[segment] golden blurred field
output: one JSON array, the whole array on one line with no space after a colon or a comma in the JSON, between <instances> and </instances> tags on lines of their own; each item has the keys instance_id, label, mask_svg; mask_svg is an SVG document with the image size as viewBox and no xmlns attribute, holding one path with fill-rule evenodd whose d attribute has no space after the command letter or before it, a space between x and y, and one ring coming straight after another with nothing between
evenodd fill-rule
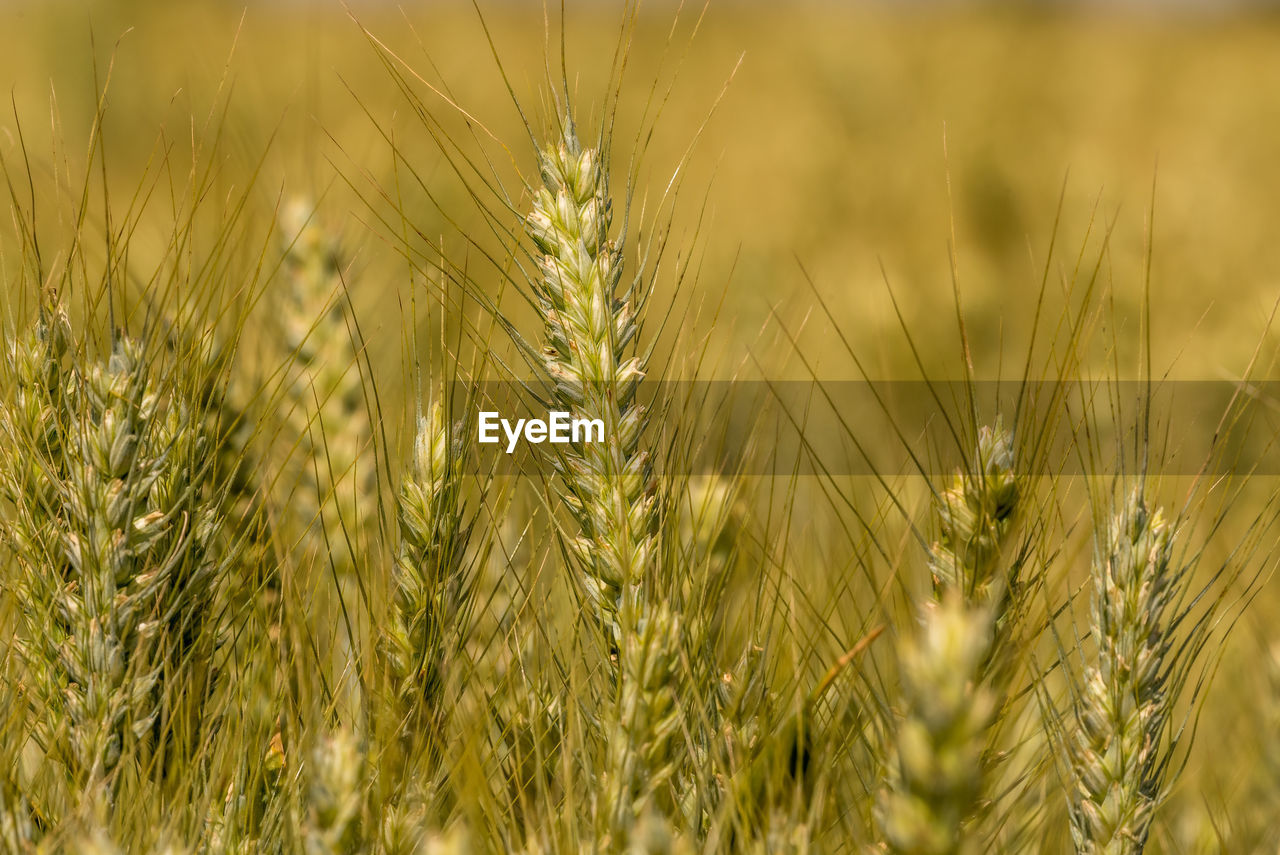
<instances>
[{"instance_id":1,"label":"golden blurred field","mask_svg":"<svg viewBox=\"0 0 1280 855\"><path fill-rule=\"evenodd\" d=\"M635 116L664 56L663 85L680 66L648 162L657 178L668 174L742 58L686 172L683 211L707 204L700 288L732 288L738 342L752 340L774 306L801 312L807 300L800 265L833 300L840 325L862 341L878 340L892 320L879 269L881 262L923 341L952 340L948 241L954 232L966 310L991 348L1002 334L1012 348L1039 277L1064 185L1060 245L1076 250L1092 217L1095 236L1113 222L1111 276L1122 310L1137 305L1146 217L1154 198L1153 291L1154 362L1184 377L1211 378L1240 370L1275 300L1274 165L1280 122L1272 95L1280 81L1280 21L1265 16L1037 10L1033 7L889 7L812 3L711 3L693 40L688 37L697 9L687 9L668 49L672 9L658 3L644 10L620 111ZM260 181L262 196L313 192L334 182L334 170L386 175L390 157L366 113L401 132L406 148L423 141L357 27L336 3L94 3L7 3L0 10L0 76L15 100L37 162L47 164L51 95L70 157L82 154L95 98L92 35L101 78L114 55L106 133L110 162L121 188L131 188L161 129L182 148L190 136L190 116L205 117L221 80L231 91L224 128L227 186L243 179L274 136ZM456 97L527 165L515 117L473 10L460 4L429 3L397 8L357 3L352 14L421 72L433 63ZM521 95L540 84L546 47L540 5L509 2L486 11L495 41ZM587 103L601 91L619 20L609 3L570 5L570 56ZM425 144L420 163L440 183L447 177ZM3 144L13 153L14 121L5 115Z\"/></svg>"}]
</instances>

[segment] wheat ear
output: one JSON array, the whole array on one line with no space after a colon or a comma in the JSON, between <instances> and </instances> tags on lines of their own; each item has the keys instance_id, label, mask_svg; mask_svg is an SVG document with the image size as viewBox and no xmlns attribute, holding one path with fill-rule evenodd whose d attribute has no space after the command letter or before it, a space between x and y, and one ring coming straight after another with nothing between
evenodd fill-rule
<instances>
[{"instance_id":1,"label":"wheat ear","mask_svg":"<svg viewBox=\"0 0 1280 855\"><path fill-rule=\"evenodd\" d=\"M965 827L979 811L984 780L997 759L987 730L1004 702L1006 677L1004 655L1010 645L1021 591L1017 560L1005 566L1001 559L1019 507L1020 487L1015 471L1012 436L998 425L980 428L974 465L955 476L953 484L938 494L934 509L941 535L928 554L934 598L922 611L918 637L903 637L899 651L905 714L890 756L887 785L876 811L884 840L891 851L903 853L953 853L962 851Z\"/></svg>"},{"instance_id":2,"label":"wheat ear","mask_svg":"<svg viewBox=\"0 0 1280 855\"><path fill-rule=\"evenodd\" d=\"M999 620L1019 580L1001 573L1000 561L1006 540L1015 520L1020 498L1019 483L1015 473L1012 436L997 423L995 427L980 428L973 470L956 473L951 485L939 494L934 506L941 537L930 551L929 562L936 592L948 589L959 590L967 602L992 602Z\"/></svg>"},{"instance_id":3,"label":"wheat ear","mask_svg":"<svg viewBox=\"0 0 1280 855\"><path fill-rule=\"evenodd\" d=\"M359 558L359 524L366 521L377 490L376 469L370 458L372 431L355 341L352 315L340 262L341 256L337 238L320 226L312 205L296 199L281 212L280 239L285 246L283 268L285 291L279 304L281 337L286 365L282 404L294 478L291 513L303 530L302 544L315 555L325 556L340 579L350 577Z\"/></svg>"},{"instance_id":4,"label":"wheat ear","mask_svg":"<svg viewBox=\"0 0 1280 855\"><path fill-rule=\"evenodd\" d=\"M881 831L891 852L937 855L962 852L962 830L981 794L986 733L999 705L996 696L980 677L992 650L992 618L988 608L970 606L954 591L938 602L925 604L918 633L904 638L899 648L903 702L908 712L901 724L888 773L888 788L882 795L879 812Z\"/></svg>"},{"instance_id":5,"label":"wheat ear","mask_svg":"<svg viewBox=\"0 0 1280 855\"><path fill-rule=\"evenodd\" d=\"M1087 667L1077 709L1077 730L1071 754L1074 785L1070 810L1072 832L1078 852L1136 855L1144 849L1157 801L1166 760L1164 747L1172 700L1165 689L1179 665L1170 634L1178 619L1171 605L1179 592L1179 575L1172 565L1173 534L1161 510L1150 510L1140 489L1134 489L1107 520L1105 531L1096 539L1092 573L1091 634L1097 645L1095 661Z\"/></svg>"},{"instance_id":6,"label":"wheat ear","mask_svg":"<svg viewBox=\"0 0 1280 855\"><path fill-rule=\"evenodd\" d=\"M634 398L645 368L643 356L623 357L638 329L632 289L621 289L624 253L609 236L612 214L606 169L599 151L581 146L571 120L565 121L561 143L539 153L543 187L537 190L527 224L540 256L532 291L545 322L544 368L553 383L556 401L577 418L598 419L604 424L604 442L570 445L556 463L566 487L565 502L581 531L570 543L579 571L579 581L616 664L616 707L607 736L607 828L623 835L653 795L664 787L672 772L672 742L678 718L672 686L679 624L677 616L648 597L646 581L655 577L657 509L649 455L641 446L647 411Z\"/></svg>"},{"instance_id":7,"label":"wheat ear","mask_svg":"<svg viewBox=\"0 0 1280 855\"><path fill-rule=\"evenodd\" d=\"M37 837L35 824L30 804L17 786L11 782L7 774L0 778L0 850L16 853L34 851Z\"/></svg>"},{"instance_id":8,"label":"wheat ear","mask_svg":"<svg viewBox=\"0 0 1280 855\"><path fill-rule=\"evenodd\" d=\"M221 517L201 493L203 440L197 417L176 390L154 386L141 346L127 338L116 341L109 358L74 371L64 368L46 317L15 359L17 392L3 420L10 439L2 481L15 515L13 532L20 598L30 606L21 645L24 663L43 708L40 732L48 754L67 765L72 780L95 800L104 781L108 804L120 776L113 774L127 751L140 762L157 725L192 734L192 722L176 723L175 716L199 709L216 634L204 628L214 584L224 564L212 545L219 539Z\"/></svg>"},{"instance_id":9,"label":"wheat ear","mask_svg":"<svg viewBox=\"0 0 1280 855\"><path fill-rule=\"evenodd\" d=\"M279 347L272 362L283 366L279 399L283 505L278 524L290 549L292 564L315 595L313 625L301 628L318 636L318 647L341 702L355 706L360 688L352 663L360 660L361 643L368 628L361 621L366 613L352 607L364 592L358 571L371 555L369 540L380 504L376 464L371 453L373 432L362 371L355 319L342 266L338 236L324 228L313 205L298 198L283 208L277 229L283 246L282 297L277 304ZM269 631L285 635L283 649L308 643L281 631L290 625L282 623ZM310 677L304 674L290 680L289 691L302 691Z\"/></svg>"},{"instance_id":10,"label":"wheat ear","mask_svg":"<svg viewBox=\"0 0 1280 855\"><path fill-rule=\"evenodd\" d=\"M443 747L444 676L467 640L467 581L463 577L463 558L468 536L461 493L465 446L458 431L448 422L443 404L437 401L428 416L420 418L409 467L403 478L397 504L400 538L388 624L380 643L389 668L397 736L405 759L425 746L426 768L433 769Z\"/></svg>"},{"instance_id":11,"label":"wheat ear","mask_svg":"<svg viewBox=\"0 0 1280 855\"><path fill-rule=\"evenodd\" d=\"M354 735L347 729L340 729L321 739L313 749L307 769L306 812L302 825L302 837L307 855L340 855L362 851L363 838L362 815L365 806L366 776L366 759Z\"/></svg>"}]
</instances>

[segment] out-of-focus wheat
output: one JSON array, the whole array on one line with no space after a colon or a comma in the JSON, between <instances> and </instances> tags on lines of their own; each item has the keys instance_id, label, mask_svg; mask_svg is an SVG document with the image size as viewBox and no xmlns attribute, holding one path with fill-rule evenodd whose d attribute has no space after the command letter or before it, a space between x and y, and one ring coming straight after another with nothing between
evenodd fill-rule
<instances>
[{"instance_id":1,"label":"out-of-focus wheat","mask_svg":"<svg viewBox=\"0 0 1280 855\"><path fill-rule=\"evenodd\" d=\"M905 853L954 853L974 850L964 848L963 827L981 793L986 731L998 707L998 699L980 678L992 648L992 622L988 608L969 606L954 590L938 602L925 605L918 634L904 637L899 653L903 702L908 714L900 726L880 810L882 832L891 851Z\"/></svg>"},{"instance_id":2,"label":"out-of-focus wheat","mask_svg":"<svg viewBox=\"0 0 1280 855\"><path fill-rule=\"evenodd\" d=\"M321 738L312 751L307 771L305 814L302 819L302 836L307 855L340 855L362 851L364 840L363 815L367 793L366 759L353 733L345 728Z\"/></svg>"},{"instance_id":3,"label":"out-of-focus wheat","mask_svg":"<svg viewBox=\"0 0 1280 855\"><path fill-rule=\"evenodd\" d=\"M967 846L965 828L978 811L984 780L996 756L986 733L1005 699L1000 659L1010 642L1009 606L1018 593L1018 569L1001 562L1018 507L1020 487L1015 473L1012 437L999 426L980 429L975 458L968 470L957 474L952 485L940 493L933 507L942 536L930 551L929 563L934 585L934 601L924 606L916 636L904 635L899 648L904 716L890 753L887 780L878 811L882 834L891 851L903 853L957 853Z\"/></svg>"},{"instance_id":4,"label":"out-of-focus wheat","mask_svg":"<svg viewBox=\"0 0 1280 855\"><path fill-rule=\"evenodd\" d=\"M276 416L276 463L284 473L278 482L276 515L285 550L297 572L295 585L315 599L297 604L302 634L317 639L307 642L285 635L292 622L271 629L285 647L300 644L317 646L329 662L318 674L346 704L355 704L359 691L352 664L361 646L363 585L359 574L376 552L370 541L380 506L378 474L373 452L373 429L361 367L363 357L337 236L324 226L311 202L297 198L282 209L276 230L284 253L273 350L268 348L270 364L282 366L279 393L272 396ZM309 669L294 681L303 684L317 676Z\"/></svg>"},{"instance_id":5,"label":"out-of-focus wheat","mask_svg":"<svg viewBox=\"0 0 1280 855\"><path fill-rule=\"evenodd\" d=\"M340 579L349 578L360 558L362 528L372 523L370 508L376 503L377 475L371 454L372 432L348 292L337 239L316 218L315 208L305 200L295 200L283 209L278 229L285 249L282 272L285 289L279 302L280 362L286 365L279 407L285 419L284 434L292 476L288 485L290 514L301 530L290 533L300 539L307 561L318 558L332 567Z\"/></svg>"}]
</instances>

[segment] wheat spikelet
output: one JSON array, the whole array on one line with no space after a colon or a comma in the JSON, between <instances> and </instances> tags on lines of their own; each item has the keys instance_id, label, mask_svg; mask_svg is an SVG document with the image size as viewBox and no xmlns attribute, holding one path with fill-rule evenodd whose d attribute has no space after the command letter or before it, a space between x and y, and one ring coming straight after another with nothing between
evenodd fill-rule
<instances>
[{"instance_id":1,"label":"wheat spikelet","mask_svg":"<svg viewBox=\"0 0 1280 855\"><path fill-rule=\"evenodd\" d=\"M1171 702L1165 688L1176 666L1170 633L1178 617L1170 607L1178 593L1179 573L1172 566L1173 534L1161 510L1150 510L1140 488L1134 489L1106 522L1106 528L1095 541L1090 631L1097 644L1096 660L1087 668L1077 710L1077 731L1071 750L1074 785L1069 815L1077 852L1135 855L1143 851L1158 800L1165 761L1163 749Z\"/></svg>"},{"instance_id":2,"label":"wheat spikelet","mask_svg":"<svg viewBox=\"0 0 1280 855\"><path fill-rule=\"evenodd\" d=\"M558 402L576 418L599 419L604 425L605 442L570 445L556 464L566 485L565 502L582 533L570 543L580 571L579 580L616 661L617 707L607 727L607 792L604 827L621 837L672 775L671 746L679 722L672 685L679 617L650 601L645 583L655 576L657 502L648 453L639 447L646 422L646 410L635 401L636 385L645 372L641 356L623 357L637 330L635 308L620 287L623 271L622 250L609 236L612 212L605 166L598 151L581 146L571 120L565 122L561 143L539 153L543 187L537 190L527 227L540 254L533 292L545 322L544 366Z\"/></svg>"}]
</instances>

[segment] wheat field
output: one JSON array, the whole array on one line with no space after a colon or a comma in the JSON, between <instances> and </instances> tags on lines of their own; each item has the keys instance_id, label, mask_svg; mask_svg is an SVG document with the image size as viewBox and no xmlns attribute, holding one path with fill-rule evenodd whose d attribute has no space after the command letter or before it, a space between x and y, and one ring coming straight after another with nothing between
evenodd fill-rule
<instances>
[{"instance_id":1,"label":"wheat field","mask_svg":"<svg viewBox=\"0 0 1280 855\"><path fill-rule=\"evenodd\" d=\"M1010 3L555 3L103 2L0 3L0 76L12 95L0 118L0 157L9 216L0 237L4 346L0 388L0 852L25 853L887 852L1274 853L1280 845L1280 608L1273 578L1280 537L1276 455L1276 204L1280 21L1263 9Z\"/></svg>"}]
</instances>

